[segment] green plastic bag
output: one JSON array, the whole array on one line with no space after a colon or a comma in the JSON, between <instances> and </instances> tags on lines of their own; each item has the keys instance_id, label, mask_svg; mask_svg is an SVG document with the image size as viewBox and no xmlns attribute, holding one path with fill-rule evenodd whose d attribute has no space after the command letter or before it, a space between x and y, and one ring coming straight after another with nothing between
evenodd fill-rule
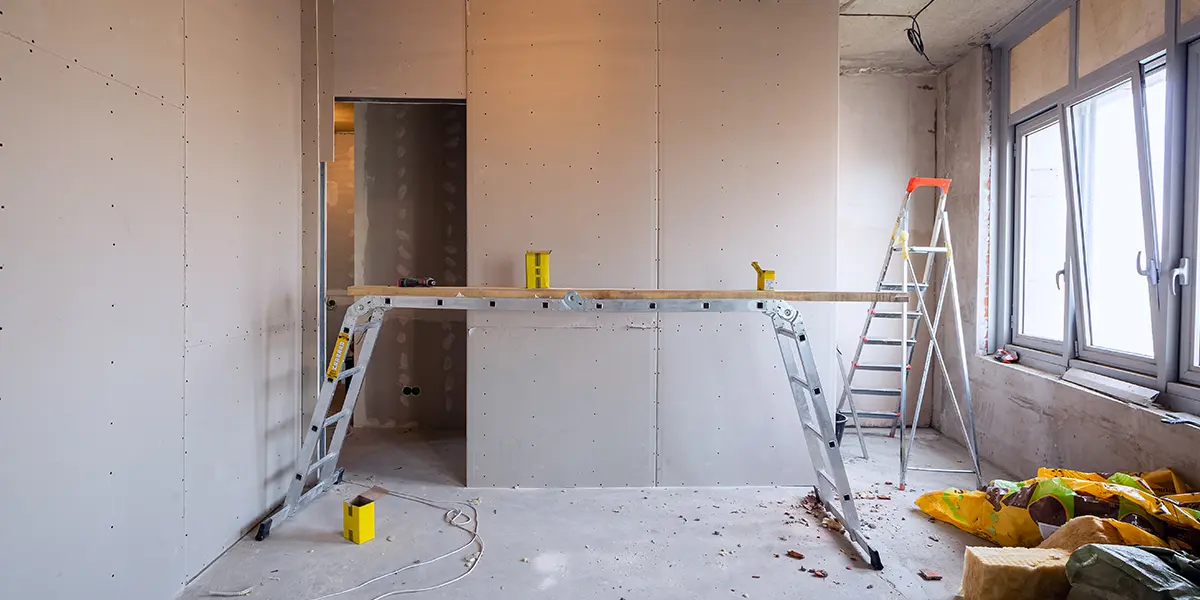
<instances>
[{"instance_id":1,"label":"green plastic bag","mask_svg":"<svg viewBox=\"0 0 1200 600\"><path fill-rule=\"evenodd\" d=\"M1189 577L1200 578L1200 567L1192 557L1169 549L1128 546L1091 544L1083 546L1072 554L1067 564L1067 575L1072 587L1067 600L1200 600L1200 585Z\"/></svg>"}]
</instances>

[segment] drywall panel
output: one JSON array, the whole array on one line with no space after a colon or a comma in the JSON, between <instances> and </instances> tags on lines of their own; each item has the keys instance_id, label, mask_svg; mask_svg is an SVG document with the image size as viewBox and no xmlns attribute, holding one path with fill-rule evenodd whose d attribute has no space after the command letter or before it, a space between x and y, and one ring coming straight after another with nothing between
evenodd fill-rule
<instances>
[{"instance_id":1,"label":"drywall panel","mask_svg":"<svg viewBox=\"0 0 1200 600\"><path fill-rule=\"evenodd\" d=\"M287 0L256 1L220 0L189 6L187 21L187 124L186 241L187 453L185 463L187 545L186 566L189 577L208 564L282 497L281 478L296 452L299 413L300 229L301 142L300 137L300 4Z\"/></svg>"},{"instance_id":2,"label":"drywall panel","mask_svg":"<svg viewBox=\"0 0 1200 600\"><path fill-rule=\"evenodd\" d=\"M460 104L363 104L356 110L355 141L359 182L354 199L355 239L365 281L394 284L401 277L432 277L441 285L463 285L466 280L466 172L465 107ZM365 376L356 424L411 428L464 430L466 419L466 314L457 311L394 310L389 313L371 360L373 367Z\"/></svg>"},{"instance_id":3,"label":"drywall panel","mask_svg":"<svg viewBox=\"0 0 1200 600\"><path fill-rule=\"evenodd\" d=\"M653 368L656 338L653 329L635 330L599 321L593 326L555 326L527 328L482 324L472 328L469 359L472 370L470 416L468 423L468 487L589 487L654 485L655 416Z\"/></svg>"},{"instance_id":4,"label":"drywall panel","mask_svg":"<svg viewBox=\"0 0 1200 600\"><path fill-rule=\"evenodd\" d=\"M552 279L554 286L655 288L655 128L655 7L653 2L605 2L598 0L552 3L529 0L476 0L471 4L468 118L469 155L468 218L470 245L468 273L470 285L524 285L524 252L530 250L552 249Z\"/></svg>"},{"instance_id":5,"label":"drywall panel","mask_svg":"<svg viewBox=\"0 0 1200 600\"><path fill-rule=\"evenodd\" d=\"M192 345L215 342L294 323L299 312L298 289L300 150L299 21L287 0L247 3L224 0L205 4L203 10L190 11L188 16L187 213L187 344Z\"/></svg>"},{"instance_id":6,"label":"drywall panel","mask_svg":"<svg viewBox=\"0 0 1200 600\"><path fill-rule=\"evenodd\" d=\"M333 17L334 0L316 0L316 32L318 75L318 91L319 157L322 162L332 162L334 158L334 138L336 130L335 105L335 73Z\"/></svg>"},{"instance_id":7,"label":"drywall panel","mask_svg":"<svg viewBox=\"0 0 1200 600\"><path fill-rule=\"evenodd\" d=\"M0 496L0 598L171 598L183 585L183 161L183 112L148 94L123 86L40 47L0 34L0 189L0 322L0 404L9 425L0 438L0 476L6 482ZM4 4L5 16L27 5Z\"/></svg>"},{"instance_id":8,"label":"drywall panel","mask_svg":"<svg viewBox=\"0 0 1200 600\"><path fill-rule=\"evenodd\" d=\"M874 290L909 177L935 174L937 76L902 76L882 74L843 75L839 79L839 150L837 252L838 290ZM837 304L838 321L837 343L845 354L844 365L852 359L866 315L864 304ZM935 203L933 192L925 188L914 195L911 229L915 243L924 244L930 239ZM859 371L855 376L856 387L898 387L896 374ZM898 348L865 347L861 363L897 362ZM855 399L859 410L895 410L895 398L862 396ZM874 320L870 332L877 337L900 337L899 323L892 320ZM843 386L837 370L822 375L828 380L825 385L840 392ZM911 407L915 407L919 372L911 379ZM900 281L899 259L891 267L888 281ZM925 409L918 423L928 424L931 403L926 395ZM924 343L916 349L916 355L924 357ZM918 261L917 270L923 269L923 261Z\"/></svg>"},{"instance_id":9,"label":"drywall panel","mask_svg":"<svg viewBox=\"0 0 1200 600\"><path fill-rule=\"evenodd\" d=\"M1200 0L1180 0L1180 23L1186 23L1199 16L1200 16Z\"/></svg>"},{"instance_id":10,"label":"drywall panel","mask_svg":"<svg viewBox=\"0 0 1200 600\"><path fill-rule=\"evenodd\" d=\"M659 350L660 406L658 415L660 448L658 485L669 486L799 485L813 483L814 476L771 321L762 314L733 313L729 314L666 314L661 317L661 346ZM676 391L662 388L669 382L677 389L685 385L689 397L683 402Z\"/></svg>"},{"instance_id":11,"label":"drywall panel","mask_svg":"<svg viewBox=\"0 0 1200 600\"><path fill-rule=\"evenodd\" d=\"M297 433L297 407L299 379L296 372L296 332L294 327L281 327L250 335L187 347L185 389L187 434L186 438L185 529L187 544L186 578L192 578L241 537L248 528L258 522L286 493L298 450Z\"/></svg>"},{"instance_id":12,"label":"drywall panel","mask_svg":"<svg viewBox=\"0 0 1200 600\"><path fill-rule=\"evenodd\" d=\"M1047 95L1064 87L1069 83L1070 71L1070 33L1071 21L1069 9L1064 11L1014 47L1011 52L1010 65L1010 89L1009 112L1014 112Z\"/></svg>"},{"instance_id":13,"label":"drywall panel","mask_svg":"<svg viewBox=\"0 0 1200 600\"><path fill-rule=\"evenodd\" d=\"M126 86L155 96L176 107L184 104L183 48L184 0L87 0L6 0L3 5L0 32L7 33L64 59L79 68L86 68Z\"/></svg>"},{"instance_id":14,"label":"drywall panel","mask_svg":"<svg viewBox=\"0 0 1200 600\"><path fill-rule=\"evenodd\" d=\"M466 0L338 0L334 8L335 94L340 97L434 99L466 98Z\"/></svg>"},{"instance_id":15,"label":"drywall panel","mask_svg":"<svg viewBox=\"0 0 1200 600\"><path fill-rule=\"evenodd\" d=\"M660 187L660 287L688 289L748 289L756 284L751 260L777 271L780 289L831 289L836 287L838 58L837 2L748 3L666 0L660 3ZM716 402L697 372L716 371L739 381L752 361L747 351L736 365L720 365L716 352L684 369L663 370L658 380L660 481L687 481L693 485L716 485L718 474L735 472L771 445L790 449L789 440L774 433L769 417L773 409L764 409L738 433L758 432L760 444L722 448L711 435L721 414L717 407L699 407L700 402ZM666 348L731 346L744 347L765 341L754 328L733 329L699 328L696 321L663 317L660 360L666 362ZM799 305L807 320L820 373L832 381L837 375L832 361L836 315L831 305ZM799 481L785 463L776 463L745 477L741 483L762 484L783 480L796 484L813 482L811 469ZM772 399L766 383L738 399L745 408L768 406ZM690 410L711 416L707 419L669 419ZM792 460L807 465L806 452L800 451ZM786 437L799 437L798 428Z\"/></svg>"},{"instance_id":16,"label":"drywall panel","mask_svg":"<svg viewBox=\"0 0 1200 600\"><path fill-rule=\"evenodd\" d=\"M316 0L301 0L301 44L300 48L301 74L301 228L301 306L302 422L308 422L316 400L319 384L323 377L325 356L319 356L320 323L321 315L331 319L321 301L319 283L321 272L319 250L322 227L320 209L325 199L322 194L319 152L319 93Z\"/></svg>"},{"instance_id":17,"label":"drywall panel","mask_svg":"<svg viewBox=\"0 0 1200 600\"><path fill-rule=\"evenodd\" d=\"M656 7L654 2L475 0L468 15L468 244L469 285L523 285L524 252L552 249L552 281L555 286L652 288L656 286ZM469 336L468 367L469 480L488 485L645 485L653 483L654 336L642 328L655 326L646 316L620 315L598 318L580 316L471 313L467 325L512 329L511 351L485 344L478 328ZM525 376L545 371L537 362L510 363L521 356L527 361L535 348L541 356L555 355L554 375L534 385ZM628 416L616 417L594 408L596 404L620 406ZM505 413L488 410L489 402L505 402ZM541 415L545 407L557 407L554 414ZM586 447L576 441L589 434ZM534 446L516 440L540 440Z\"/></svg>"},{"instance_id":18,"label":"drywall panel","mask_svg":"<svg viewBox=\"0 0 1200 600\"><path fill-rule=\"evenodd\" d=\"M1078 63L1078 74L1082 77L1163 35L1165 26L1165 3L1161 0L1081 0L1079 4Z\"/></svg>"}]
</instances>

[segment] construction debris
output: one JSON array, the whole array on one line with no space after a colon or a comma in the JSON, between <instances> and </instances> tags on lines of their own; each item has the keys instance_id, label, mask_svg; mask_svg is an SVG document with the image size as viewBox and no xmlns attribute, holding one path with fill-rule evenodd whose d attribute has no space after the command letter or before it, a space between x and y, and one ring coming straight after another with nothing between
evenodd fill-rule
<instances>
[{"instance_id":1,"label":"construction debris","mask_svg":"<svg viewBox=\"0 0 1200 600\"><path fill-rule=\"evenodd\" d=\"M938 571L930 569L921 569L918 573L923 580L930 581L939 581L942 579L942 575Z\"/></svg>"},{"instance_id":2,"label":"construction debris","mask_svg":"<svg viewBox=\"0 0 1200 600\"><path fill-rule=\"evenodd\" d=\"M805 555L793 550L789 550L786 554L788 557L799 560L803 560L805 557Z\"/></svg>"},{"instance_id":3,"label":"construction debris","mask_svg":"<svg viewBox=\"0 0 1200 600\"><path fill-rule=\"evenodd\" d=\"M813 577L820 578L826 578L828 575L826 571L822 570L812 570L811 573Z\"/></svg>"}]
</instances>

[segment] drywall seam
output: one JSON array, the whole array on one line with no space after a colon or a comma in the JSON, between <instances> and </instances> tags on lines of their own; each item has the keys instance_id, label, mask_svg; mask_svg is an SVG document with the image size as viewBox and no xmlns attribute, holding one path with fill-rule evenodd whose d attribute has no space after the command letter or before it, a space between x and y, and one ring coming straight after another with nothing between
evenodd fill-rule
<instances>
[{"instance_id":1,"label":"drywall seam","mask_svg":"<svg viewBox=\"0 0 1200 600\"><path fill-rule=\"evenodd\" d=\"M103 73L87 66L76 61L72 63L72 59L35 44L32 40L28 40L7 31L0 30L0 35L5 35L15 40L35 48L41 51L51 55L67 63L75 64L79 67L127 88L135 92L145 94L176 108L182 110L182 106L174 103L161 96L157 96L144 90L137 86L121 80L112 75Z\"/></svg>"}]
</instances>

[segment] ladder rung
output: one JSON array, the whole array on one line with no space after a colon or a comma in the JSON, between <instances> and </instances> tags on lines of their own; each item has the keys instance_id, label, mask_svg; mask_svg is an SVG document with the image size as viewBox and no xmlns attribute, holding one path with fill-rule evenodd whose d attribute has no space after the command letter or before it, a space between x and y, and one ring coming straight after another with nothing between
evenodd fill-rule
<instances>
[{"instance_id":1,"label":"ladder rung","mask_svg":"<svg viewBox=\"0 0 1200 600\"><path fill-rule=\"evenodd\" d=\"M897 311L874 311L870 314L875 318L894 319L901 319L901 312ZM910 310L907 315L907 319L917 319L920 317L920 313L914 310Z\"/></svg>"},{"instance_id":2,"label":"ladder rung","mask_svg":"<svg viewBox=\"0 0 1200 600\"><path fill-rule=\"evenodd\" d=\"M324 421L322 426L327 427L332 424L336 423L349 416L350 412L345 409L335 414L330 416L328 416Z\"/></svg>"},{"instance_id":3,"label":"ladder rung","mask_svg":"<svg viewBox=\"0 0 1200 600\"><path fill-rule=\"evenodd\" d=\"M798 377L794 376L789 376L790 381L799 385L806 390L810 389L806 382Z\"/></svg>"},{"instance_id":4,"label":"ladder rung","mask_svg":"<svg viewBox=\"0 0 1200 600\"><path fill-rule=\"evenodd\" d=\"M901 395L901 390L892 388L851 388L851 393L856 395L875 396L893 396L897 397Z\"/></svg>"},{"instance_id":5,"label":"ladder rung","mask_svg":"<svg viewBox=\"0 0 1200 600\"><path fill-rule=\"evenodd\" d=\"M902 346L902 341L899 339L893 339L875 338L863 337L862 340L863 344L870 345ZM915 344L915 340L905 340L910 345Z\"/></svg>"},{"instance_id":6,"label":"ladder rung","mask_svg":"<svg viewBox=\"0 0 1200 600\"><path fill-rule=\"evenodd\" d=\"M906 287L898 283L879 283L879 291L925 291L930 285L923 283L909 283Z\"/></svg>"},{"instance_id":7,"label":"ladder rung","mask_svg":"<svg viewBox=\"0 0 1200 600\"><path fill-rule=\"evenodd\" d=\"M909 246L909 252L916 254L946 253L946 248L938 246ZM902 249L894 247L893 251L898 252Z\"/></svg>"},{"instance_id":8,"label":"ladder rung","mask_svg":"<svg viewBox=\"0 0 1200 600\"><path fill-rule=\"evenodd\" d=\"M839 491L836 483L830 475L823 469L817 469L818 475L828 483L835 491Z\"/></svg>"},{"instance_id":9,"label":"ladder rung","mask_svg":"<svg viewBox=\"0 0 1200 600\"><path fill-rule=\"evenodd\" d=\"M823 434L819 428L808 422L804 422L803 426L813 432L817 435L823 438Z\"/></svg>"},{"instance_id":10,"label":"ladder rung","mask_svg":"<svg viewBox=\"0 0 1200 600\"><path fill-rule=\"evenodd\" d=\"M337 458L337 453L328 453L323 457L314 462L309 466L308 471L308 475L318 470L322 466L327 463L332 461Z\"/></svg>"},{"instance_id":11,"label":"ladder rung","mask_svg":"<svg viewBox=\"0 0 1200 600\"><path fill-rule=\"evenodd\" d=\"M889 419L894 420L899 418L899 414L897 413L878 412L870 411L863 411L859 410L856 415L860 418L869 419Z\"/></svg>"},{"instance_id":12,"label":"ladder rung","mask_svg":"<svg viewBox=\"0 0 1200 600\"><path fill-rule=\"evenodd\" d=\"M899 372L907 367L900 365L892 365L870 364L855 364L855 369L861 371L884 372Z\"/></svg>"},{"instance_id":13,"label":"ladder rung","mask_svg":"<svg viewBox=\"0 0 1200 600\"><path fill-rule=\"evenodd\" d=\"M794 330L790 329L782 328L776 328L777 335L782 335L794 338L798 337Z\"/></svg>"},{"instance_id":14,"label":"ladder rung","mask_svg":"<svg viewBox=\"0 0 1200 600\"><path fill-rule=\"evenodd\" d=\"M341 381L351 377L363 371L364 367L363 365L360 365L341 371L338 376L337 381Z\"/></svg>"}]
</instances>

